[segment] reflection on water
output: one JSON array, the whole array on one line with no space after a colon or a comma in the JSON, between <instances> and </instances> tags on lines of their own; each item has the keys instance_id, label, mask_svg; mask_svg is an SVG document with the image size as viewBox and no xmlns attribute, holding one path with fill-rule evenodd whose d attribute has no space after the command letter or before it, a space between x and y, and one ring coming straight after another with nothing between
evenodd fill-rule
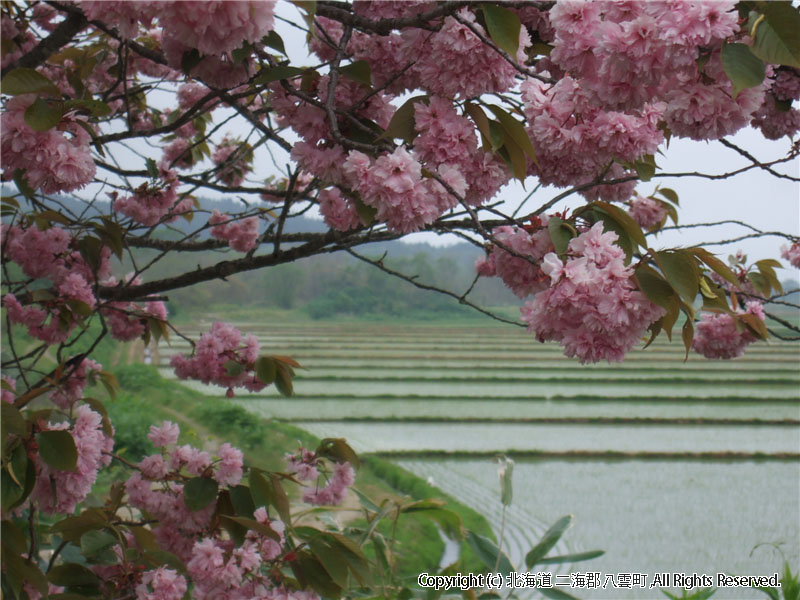
<instances>
[{"instance_id":1,"label":"reflection on water","mask_svg":"<svg viewBox=\"0 0 800 600\"><path fill-rule=\"evenodd\" d=\"M644 573L671 572L694 573L771 574L782 569L782 556L767 546L750 552L759 543L783 543L782 550L795 571L800 563L800 462L735 462L542 460L517 462L514 472L514 509L531 516L531 523L553 523L564 514L574 514L573 526L564 537L570 551L604 549L607 553L598 559L573 565L573 572L599 571L603 573ZM499 490L490 499L475 490L498 490L496 467L491 461L457 460L399 461L400 465L421 475L433 477L440 488L477 509L500 515ZM615 590L572 591L580 598L665 598L655 588L646 593ZM523 523L520 534L510 542L523 550L511 550L512 558L519 560L531 539L530 527ZM719 590L714 598L756 598L751 590Z\"/></svg>"}]
</instances>

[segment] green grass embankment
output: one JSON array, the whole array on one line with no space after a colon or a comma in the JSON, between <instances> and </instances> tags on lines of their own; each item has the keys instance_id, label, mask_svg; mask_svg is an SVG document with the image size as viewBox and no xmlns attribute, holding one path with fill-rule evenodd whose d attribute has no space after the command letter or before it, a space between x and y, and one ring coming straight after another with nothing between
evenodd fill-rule
<instances>
[{"instance_id":1,"label":"green grass embankment","mask_svg":"<svg viewBox=\"0 0 800 600\"><path fill-rule=\"evenodd\" d=\"M116 428L117 451L129 460L136 461L153 450L146 436L150 426L169 419L181 425L181 443L191 443L201 446L211 438L230 442L244 451L246 462L270 470L281 470L286 467L282 457L288 452L295 452L300 445L313 449L320 443L318 439L290 424L261 419L225 399L204 397L175 382L161 378L155 367L133 364L115 369L122 391L114 401L107 402L109 414ZM418 477L386 460L374 457L365 457L354 486L378 504L385 498L397 501L439 498L447 502L447 507L458 514L468 529L489 537L494 537L487 521L480 514L450 498ZM398 528L389 519L378 529L389 539L396 535L395 549L398 559L398 573L413 582L419 572L436 570L444 548L436 526L428 519L417 514L408 514L400 517ZM480 562L465 545L463 570L481 571ZM359 516L356 511L349 525L359 526Z\"/></svg>"}]
</instances>

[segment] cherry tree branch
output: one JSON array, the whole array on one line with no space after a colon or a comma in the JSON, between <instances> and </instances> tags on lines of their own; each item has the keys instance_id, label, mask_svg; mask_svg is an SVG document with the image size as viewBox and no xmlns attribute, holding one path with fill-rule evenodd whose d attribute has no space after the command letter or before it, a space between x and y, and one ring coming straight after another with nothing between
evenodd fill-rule
<instances>
[{"instance_id":1,"label":"cherry tree branch","mask_svg":"<svg viewBox=\"0 0 800 600\"><path fill-rule=\"evenodd\" d=\"M474 286L475 282L473 282L465 293L460 295L446 289L422 283L417 280L418 276L410 276L390 268L384 264L383 259L371 259L348 248L346 252L352 256L360 260L373 266L386 273L411 284L420 289L436 292L454 298L461 304L469 307L495 320L505 323L521 327L526 327L526 325L517 321L512 321L485 309L466 299L466 296L470 293Z\"/></svg>"}]
</instances>

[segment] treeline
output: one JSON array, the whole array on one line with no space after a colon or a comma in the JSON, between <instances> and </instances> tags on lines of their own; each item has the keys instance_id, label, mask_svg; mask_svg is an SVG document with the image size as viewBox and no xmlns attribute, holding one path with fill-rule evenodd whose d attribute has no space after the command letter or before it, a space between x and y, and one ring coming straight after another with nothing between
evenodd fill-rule
<instances>
[{"instance_id":1,"label":"treeline","mask_svg":"<svg viewBox=\"0 0 800 600\"><path fill-rule=\"evenodd\" d=\"M422 317L465 316L477 313L452 298L436 292L424 290L346 254L333 254L312 257L292 263L233 276L224 281L218 280L170 293L169 307L171 314L201 310L213 305L261 306L291 310L302 309L315 319L339 316L413 316ZM482 254L481 250L465 243L443 248L433 247L427 244L406 244L402 242L375 244L358 252L373 259L380 259L387 268L401 272L421 283L433 285L462 295L471 286L475 275L474 262ZM482 306L516 306L520 302L496 279L478 281L468 297L473 302ZM151 272L151 277L164 277L198 265L203 266L222 259L223 254L210 252L190 256L172 257Z\"/></svg>"}]
</instances>

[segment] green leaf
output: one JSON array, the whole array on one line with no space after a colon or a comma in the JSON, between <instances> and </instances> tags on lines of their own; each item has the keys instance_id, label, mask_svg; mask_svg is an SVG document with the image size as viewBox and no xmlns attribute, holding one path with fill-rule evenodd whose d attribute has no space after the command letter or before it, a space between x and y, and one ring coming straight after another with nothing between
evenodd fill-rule
<instances>
[{"instance_id":1,"label":"green leaf","mask_svg":"<svg viewBox=\"0 0 800 600\"><path fill-rule=\"evenodd\" d=\"M347 65L340 67L339 71L341 75L349 79L367 87L371 87L371 69L369 63L364 60L359 60Z\"/></svg>"},{"instance_id":2,"label":"green leaf","mask_svg":"<svg viewBox=\"0 0 800 600\"><path fill-rule=\"evenodd\" d=\"M198 511L204 509L216 499L218 491L218 483L214 479L203 477L196 477L185 483L183 490L183 496L186 507L193 511Z\"/></svg>"},{"instance_id":3,"label":"green leaf","mask_svg":"<svg viewBox=\"0 0 800 600\"><path fill-rule=\"evenodd\" d=\"M482 7L489 35L496 45L507 53L515 61L519 45L519 39L521 24L517 15L512 11L493 4L484 4Z\"/></svg>"},{"instance_id":4,"label":"green leaf","mask_svg":"<svg viewBox=\"0 0 800 600\"><path fill-rule=\"evenodd\" d=\"M181 69L187 76L191 76L191 72L203 59L203 57L196 48L194 48L183 53L181 60Z\"/></svg>"},{"instance_id":5,"label":"green leaf","mask_svg":"<svg viewBox=\"0 0 800 600\"><path fill-rule=\"evenodd\" d=\"M76 109L81 112L86 112L95 117L101 117L110 115L112 111L111 107L106 103L95 99L88 98L86 99L75 99L69 100L64 103L64 106L67 110Z\"/></svg>"},{"instance_id":6,"label":"green leaf","mask_svg":"<svg viewBox=\"0 0 800 600\"><path fill-rule=\"evenodd\" d=\"M55 566L47 573L47 578L52 584L67 587L90 586L96 586L101 582L94 573L84 566L76 563L66 563L64 564Z\"/></svg>"},{"instance_id":7,"label":"green leaf","mask_svg":"<svg viewBox=\"0 0 800 600\"><path fill-rule=\"evenodd\" d=\"M685 349L685 358L684 360L688 359L689 352L691 348L694 333L694 329L693 320L687 315L686 319L682 328L682 339L684 343Z\"/></svg>"},{"instance_id":8,"label":"green leaf","mask_svg":"<svg viewBox=\"0 0 800 600\"><path fill-rule=\"evenodd\" d=\"M733 85L733 95L735 100L741 90L755 87L761 84L765 76L765 67L764 62L754 55L747 45L739 43L729 43L722 45L721 58L723 69Z\"/></svg>"},{"instance_id":9,"label":"green leaf","mask_svg":"<svg viewBox=\"0 0 800 600\"><path fill-rule=\"evenodd\" d=\"M5 443L7 433L19 436L26 436L28 432L28 424L19 409L12 404L7 402L0 403L0 424L3 432L2 436Z\"/></svg>"},{"instance_id":10,"label":"green leaf","mask_svg":"<svg viewBox=\"0 0 800 600\"><path fill-rule=\"evenodd\" d=\"M764 19L759 19L754 26L753 39L751 46L752 52L766 63L790 66L800 69L800 14L791 2L781 2L766 2L761 5Z\"/></svg>"},{"instance_id":11,"label":"green leaf","mask_svg":"<svg viewBox=\"0 0 800 600\"><path fill-rule=\"evenodd\" d=\"M261 356L256 362L255 369L257 377L262 383L269 384L273 383L275 381L277 374L277 366L274 360L265 356Z\"/></svg>"},{"instance_id":12,"label":"green leaf","mask_svg":"<svg viewBox=\"0 0 800 600\"><path fill-rule=\"evenodd\" d=\"M537 562L538 565L547 564L559 564L579 562L593 559L605 554L605 551L601 550L592 550L594 551L589 551L565 555L554 556L552 557L540 558Z\"/></svg>"},{"instance_id":13,"label":"green leaf","mask_svg":"<svg viewBox=\"0 0 800 600\"><path fill-rule=\"evenodd\" d=\"M277 370L275 384L279 392L284 396L289 397L293 395L293 386L291 373L285 365L277 363Z\"/></svg>"},{"instance_id":14,"label":"green leaf","mask_svg":"<svg viewBox=\"0 0 800 600\"><path fill-rule=\"evenodd\" d=\"M243 373L245 369L243 365L236 361L232 360L228 360L222 365L225 369L227 376L231 377L235 377Z\"/></svg>"},{"instance_id":15,"label":"green leaf","mask_svg":"<svg viewBox=\"0 0 800 600\"><path fill-rule=\"evenodd\" d=\"M377 209L366 204L356 195L351 198L355 206L357 214L364 224L368 226L372 225L375 220Z\"/></svg>"},{"instance_id":16,"label":"green leaf","mask_svg":"<svg viewBox=\"0 0 800 600\"><path fill-rule=\"evenodd\" d=\"M695 247L688 250L696 256L711 269L730 283L739 289L740 283L737 277L725 263L708 251L703 248Z\"/></svg>"},{"instance_id":17,"label":"green leaf","mask_svg":"<svg viewBox=\"0 0 800 600\"><path fill-rule=\"evenodd\" d=\"M560 519L552 526L548 529L540 540L527 554L525 558L526 567L529 569L538 564L541 559L546 557L547 553L554 547L571 524L572 519L572 515L566 515Z\"/></svg>"},{"instance_id":18,"label":"green leaf","mask_svg":"<svg viewBox=\"0 0 800 600\"><path fill-rule=\"evenodd\" d=\"M769 335L765 322L755 315L748 313L738 314L737 313L736 318L745 324L748 330L762 340L768 339Z\"/></svg>"},{"instance_id":19,"label":"green leaf","mask_svg":"<svg viewBox=\"0 0 800 600\"><path fill-rule=\"evenodd\" d=\"M99 509L88 509L79 515L68 517L54 524L50 530L53 533L58 533L64 540L77 543L86 532L103 528L109 524L103 512Z\"/></svg>"},{"instance_id":20,"label":"green leaf","mask_svg":"<svg viewBox=\"0 0 800 600\"><path fill-rule=\"evenodd\" d=\"M647 245L645 237L640 227L627 212L617 206L604 202L596 202L591 205L601 212L609 216L614 221L619 224L622 229L628 234L633 241L643 247Z\"/></svg>"},{"instance_id":21,"label":"green leaf","mask_svg":"<svg viewBox=\"0 0 800 600\"><path fill-rule=\"evenodd\" d=\"M80 539L80 547L83 554L87 559L102 559L110 548L119 542L118 538L114 535L104 530L93 530L85 533ZM110 556L112 562L116 562L116 558L112 553Z\"/></svg>"},{"instance_id":22,"label":"green leaf","mask_svg":"<svg viewBox=\"0 0 800 600\"><path fill-rule=\"evenodd\" d=\"M282 485L278 476L274 474L270 474L270 478L272 493L272 504L274 505L280 516L282 521L287 525L291 524L290 505L288 497Z\"/></svg>"},{"instance_id":23,"label":"green leaf","mask_svg":"<svg viewBox=\"0 0 800 600\"><path fill-rule=\"evenodd\" d=\"M448 537L455 540L459 540L464 538L464 532L462 520L458 514L451 510L443 507L440 501L428 500L422 500L407 504L401 507L401 512L406 513L413 513L417 512L437 523Z\"/></svg>"},{"instance_id":24,"label":"green leaf","mask_svg":"<svg viewBox=\"0 0 800 600\"><path fill-rule=\"evenodd\" d=\"M311 550L316 557L336 584L343 588L347 587L348 575L348 563L340 549L332 545L320 536L309 539L308 544Z\"/></svg>"},{"instance_id":25,"label":"green leaf","mask_svg":"<svg viewBox=\"0 0 800 600\"><path fill-rule=\"evenodd\" d=\"M489 121L482 109L478 106L467 101L464 106L464 110L472 119L481 134L483 146L485 151L489 151L489 148L495 149L492 143L491 138L492 138ZM502 144L502 137L500 142Z\"/></svg>"},{"instance_id":26,"label":"green leaf","mask_svg":"<svg viewBox=\"0 0 800 600\"><path fill-rule=\"evenodd\" d=\"M291 568L298 581L304 587L310 587L324 597L331 598L340 598L342 590L340 586L335 583L319 560L306 553L298 554L296 559L290 563Z\"/></svg>"},{"instance_id":27,"label":"green leaf","mask_svg":"<svg viewBox=\"0 0 800 600\"><path fill-rule=\"evenodd\" d=\"M16 593L16 597L21 598L21 592L25 582L32 584L43 596L47 596L48 585L45 576L36 564L23 560L21 556L11 551L3 539L2 557L3 555L3 589L5 590L6 577Z\"/></svg>"},{"instance_id":28,"label":"green leaf","mask_svg":"<svg viewBox=\"0 0 800 600\"><path fill-rule=\"evenodd\" d=\"M499 106L493 105L488 105L488 108L493 112L508 135L524 153L528 155L534 163L538 164L534 148L530 139L522 123L514 118Z\"/></svg>"},{"instance_id":29,"label":"green leaf","mask_svg":"<svg viewBox=\"0 0 800 600\"><path fill-rule=\"evenodd\" d=\"M676 205L679 205L679 200L678 195L673 189L669 188L659 188L656 193L658 193L669 201Z\"/></svg>"},{"instance_id":30,"label":"green leaf","mask_svg":"<svg viewBox=\"0 0 800 600\"><path fill-rule=\"evenodd\" d=\"M285 45L280 35L274 30L272 30L265 36L261 40L264 45L272 48L285 55L286 55Z\"/></svg>"},{"instance_id":31,"label":"green leaf","mask_svg":"<svg viewBox=\"0 0 800 600\"><path fill-rule=\"evenodd\" d=\"M252 517L253 514L256 508L249 488L243 485L237 485L230 489L231 501L235 511L236 515L241 516Z\"/></svg>"},{"instance_id":32,"label":"green leaf","mask_svg":"<svg viewBox=\"0 0 800 600\"><path fill-rule=\"evenodd\" d=\"M392 139L399 138L410 144L413 142L417 134L415 127L415 104L423 102L427 104L430 98L428 95L419 95L408 100L396 110L387 128L375 141L388 138Z\"/></svg>"},{"instance_id":33,"label":"green leaf","mask_svg":"<svg viewBox=\"0 0 800 600\"><path fill-rule=\"evenodd\" d=\"M273 495L270 483L267 480L258 470L251 469L249 477L250 492L252 496L254 504L256 508L268 506L274 504L273 499Z\"/></svg>"},{"instance_id":34,"label":"green leaf","mask_svg":"<svg viewBox=\"0 0 800 600\"><path fill-rule=\"evenodd\" d=\"M13 179L16 186L19 191L25 198L29 199L33 197L35 191L28 182L26 175L26 171L23 169L16 169L13 175Z\"/></svg>"},{"instance_id":35,"label":"green leaf","mask_svg":"<svg viewBox=\"0 0 800 600\"><path fill-rule=\"evenodd\" d=\"M219 519L224 519L238 524L249 530L255 531L259 534L274 540L276 541L280 541L280 534L267 525L259 522L251 518L238 517L230 515L222 515Z\"/></svg>"},{"instance_id":36,"label":"green leaf","mask_svg":"<svg viewBox=\"0 0 800 600\"><path fill-rule=\"evenodd\" d=\"M488 538L468 530L466 539L468 544L488 569L494 571L496 565L499 572L505 574L516 571L510 559L505 553L500 551L493 541Z\"/></svg>"},{"instance_id":37,"label":"green leaf","mask_svg":"<svg viewBox=\"0 0 800 600\"><path fill-rule=\"evenodd\" d=\"M560 217L551 217L547 224L549 234L557 254L561 257L565 255L568 249L568 245L573 236L572 230L564 222Z\"/></svg>"},{"instance_id":38,"label":"green leaf","mask_svg":"<svg viewBox=\"0 0 800 600\"><path fill-rule=\"evenodd\" d=\"M634 278L640 290L654 303L666 309L670 307L672 300L675 296L675 292L670 285L661 274L647 264L641 264L635 269Z\"/></svg>"},{"instance_id":39,"label":"green leaf","mask_svg":"<svg viewBox=\"0 0 800 600\"><path fill-rule=\"evenodd\" d=\"M498 121L493 120L488 121L489 131L489 137L488 139L491 150L496 151L500 149L504 146L506 138L505 132L501 124ZM510 160L507 155L504 157L509 166L510 171L511 169Z\"/></svg>"},{"instance_id":40,"label":"green leaf","mask_svg":"<svg viewBox=\"0 0 800 600\"><path fill-rule=\"evenodd\" d=\"M651 180L655 173L657 166L653 155L648 155L636 161L632 164L632 168L636 171L637 175L641 181L646 182Z\"/></svg>"},{"instance_id":41,"label":"green leaf","mask_svg":"<svg viewBox=\"0 0 800 600\"><path fill-rule=\"evenodd\" d=\"M4 467L0 473L0 494L2 498L2 510L6 512L23 501L27 496L28 488L32 488L32 484L27 481L32 465L24 446L19 443L11 453L11 459ZM33 473L34 480L36 476L34 466Z\"/></svg>"},{"instance_id":42,"label":"green leaf","mask_svg":"<svg viewBox=\"0 0 800 600\"><path fill-rule=\"evenodd\" d=\"M762 273L758 272L749 272L746 276L748 280L755 288L758 292L764 296L768 296L770 291L770 284L766 277Z\"/></svg>"},{"instance_id":43,"label":"green leaf","mask_svg":"<svg viewBox=\"0 0 800 600\"><path fill-rule=\"evenodd\" d=\"M55 106L50 106L52 105L38 96L33 103L25 109L24 118L25 122L31 129L41 132L46 131L55 127L60 123L63 113L63 107L59 104Z\"/></svg>"},{"instance_id":44,"label":"green leaf","mask_svg":"<svg viewBox=\"0 0 800 600\"><path fill-rule=\"evenodd\" d=\"M265 84L280 80L289 79L304 74L305 69L284 65L272 67L266 70L262 70L261 74L257 77L256 82L260 84Z\"/></svg>"},{"instance_id":45,"label":"green leaf","mask_svg":"<svg viewBox=\"0 0 800 600\"><path fill-rule=\"evenodd\" d=\"M53 469L65 471L76 471L78 454L73 437L68 431L58 430L53 431L47 431L37 434L37 441L40 457Z\"/></svg>"},{"instance_id":46,"label":"green leaf","mask_svg":"<svg viewBox=\"0 0 800 600\"><path fill-rule=\"evenodd\" d=\"M17 67L3 77L0 81L0 91L4 94L13 96L31 93L39 94L44 93L54 96L60 97L60 91L50 79L33 69Z\"/></svg>"},{"instance_id":47,"label":"green leaf","mask_svg":"<svg viewBox=\"0 0 800 600\"><path fill-rule=\"evenodd\" d=\"M338 463L342 463L346 462L356 469L360 468L360 460L355 452L346 442L345 438L324 438L320 443L316 450L317 455L323 457L328 458Z\"/></svg>"},{"instance_id":48,"label":"green leaf","mask_svg":"<svg viewBox=\"0 0 800 600\"><path fill-rule=\"evenodd\" d=\"M157 164L155 160L151 158L146 158L146 169L148 176L152 179L157 179L159 175L159 172Z\"/></svg>"},{"instance_id":49,"label":"green leaf","mask_svg":"<svg viewBox=\"0 0 800 600\"><path fill-rule=\"evenodd\" d=\"M527 174L527 163L523 151L509 135L506 131L504 134L504 143L501 152L505 154L504 158L509 162L515 178L524 183L525 178Z\"/></svg>"},{"instance_id":50,"label":"green leaf","mask_svg":"<svg viewBox=\"0 0 800 600\"><path fill-rule=\"evenodd\" d=\"M693 255L688 250L678 250L676 251L661 251L655 253L655 259L665 278L686 303L693 304L699 291L699 283L700 275L699 268Z\"/></svg>"}]
</instances>

